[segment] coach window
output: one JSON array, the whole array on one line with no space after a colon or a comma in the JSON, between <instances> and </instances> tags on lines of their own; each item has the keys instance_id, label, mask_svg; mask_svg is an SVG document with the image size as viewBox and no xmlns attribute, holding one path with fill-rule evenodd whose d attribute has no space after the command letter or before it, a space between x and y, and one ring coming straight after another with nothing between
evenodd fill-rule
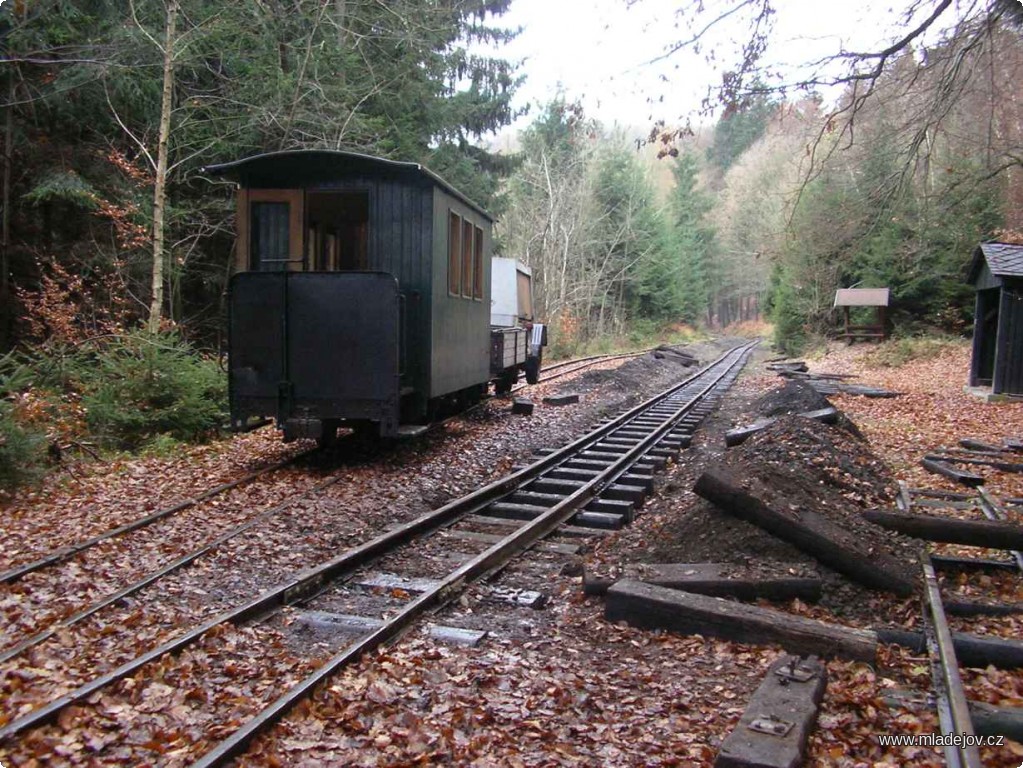
<instances>
[{"instance_id":1,"label":"coach window","mask_svg":"<svg viewBox=\"0 0 1023 768\"><path fill-rule=\"evenodd\" d=\"M311 268L327 271L359 271L368 269L368 246L369 192L357 190L333 191L309 191L306 195L306 209L310 228L315 226L315 233L308 247L314 257Z\"/></svg>"},{"instance_id":2,"label":"coach window","mask_svg":"<svg viewBox=\"0 0 1023 768\"><path fill-rule=\"evenodd\" d=\"M477 300L482 300L484 275L483 264L483 232L479 227L475 227L474 252L473 289L473 298Z\"/></svg>"},{"instance_id":3,"label":"coach window","mask_svg":"<svg viewBox=\"0 0 1023 768\"><path fill-rule=\"evenodd\" d=\"M237 198L238 236L235 264L238 271L300 271L306 268L306 255L304 251L304 212L303 191L291 189L240 189Z\"/></svg>"},{"instance_id":4,"label":"coach window","mask_svg":"<svg viewBox=\"0 0 1023 768\"><path fill-rule=\"evenodd\" d=\"M251 232L250 237L252 258L251 269L257 271L283 271L287 269L290 261L289 255L290 239L290 208L288 202L254 202L251 207Z\"/></svg>"},{"instance_id":5,"label":"coach window","mask_svg":"<svg viewBox=\"0 0 1023 768\"><path fill-rule=\"evenodd\" d=\"M462 263L461 286L461 295L467 298L471 298L472 294L473 266L473 226L471 222L463 219L462 242Z\"/></svg>"},{"instance_id":6,"label":"coach window","mask_svg":"<svg viewBox=\"0 0 1023 768\"><path fill-rule=\"evenodd\" d=\"M448 290L450 295L458 295L460 290L461 226L461 219L456 213L449 213L448 252Z\"/></svg>"}]
</instances>

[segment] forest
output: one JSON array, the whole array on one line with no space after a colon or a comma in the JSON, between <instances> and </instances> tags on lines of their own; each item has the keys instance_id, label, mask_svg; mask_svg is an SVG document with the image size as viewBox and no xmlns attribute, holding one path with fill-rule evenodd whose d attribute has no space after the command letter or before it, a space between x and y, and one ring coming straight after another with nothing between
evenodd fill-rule
<instances>
[{"instance_id":1,"label":"forest","mask_svg":"<svg viewBox=\"0 0 1023 768\"><path fill-rule=\"evenodd\" d=\"M204 175L202 167L265 151L299 148L345 149L424 164L497 215L497 253L529 263L537 280L539 314L551 325L555 353L570 354L620 338L645 339L665 330L721 328L770 321L777 346L794 352L829 334L836 321L831 305L836 287L891 287L893 332L967 333L974 299L963 279L973 247L984 239L1018 240L1021 236L1021 5L1013 0L994 0L952 13L949 2L915 3L905 12L905 33L891 47L864 53L835 52L845 69L782 82L763 65L770 0L740 0L735 7L748 15L749 41L699 115L630 127L600 125L567 93L535 108L511 151L494 151L494 134L521 117L512 100L523 74L500 50L517 33L500 22L514 0L9 0L0 7L3 58L0 207L0 485L28 479L66 451L169 450L176 441L207 437L224 421L224 296L234 247L231 185ZM717 23L700 4L691 8L697 29Z\"/></svg>"}]
</instances>

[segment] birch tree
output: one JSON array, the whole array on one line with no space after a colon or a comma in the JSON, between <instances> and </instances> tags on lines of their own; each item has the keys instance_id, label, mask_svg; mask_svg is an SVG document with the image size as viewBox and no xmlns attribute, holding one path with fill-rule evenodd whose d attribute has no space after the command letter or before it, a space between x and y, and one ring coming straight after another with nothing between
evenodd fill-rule
<instances>
[{"instance_id":1,"label":"birch tree","mask_svg":"<svg viewBox=\"0 0 1023 768\"><path fill-rule=\"evenodd\" d=\"M164 277L165 209L167 202L168 149L171 129L171 119L173 104L176 32L179 9L178 0L167 0L165 35L162 48L163 60L163 80L157 144L157 156L153 203L153 239L151 297L147 326L150 333L156 333L159 329L162 316L164 291Z\"/></svg>"}]
</instances>

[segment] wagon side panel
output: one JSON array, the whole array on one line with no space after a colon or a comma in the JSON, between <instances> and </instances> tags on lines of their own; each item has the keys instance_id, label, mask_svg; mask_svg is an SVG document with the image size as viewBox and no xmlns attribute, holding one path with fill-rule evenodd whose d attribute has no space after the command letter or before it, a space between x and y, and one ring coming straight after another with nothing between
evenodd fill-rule
<instances>
[{"instance_id":1,"label":"wagon side panel","mask_svg":"<svg viewBox=\"0 0 1023 768\"><path fill-rule=\"evenodd\" d=\"M437 397L486 382L489 378L489 354L491 222L477 211L440 189L435 189L433 212L433 249L431 309L430 397ZM471 232L471 245L466 252L465 234ZM469 274L464 276L466 264L471 264ZM479 256L475 249L479 242Z\"/></svg>"}]
</instances>

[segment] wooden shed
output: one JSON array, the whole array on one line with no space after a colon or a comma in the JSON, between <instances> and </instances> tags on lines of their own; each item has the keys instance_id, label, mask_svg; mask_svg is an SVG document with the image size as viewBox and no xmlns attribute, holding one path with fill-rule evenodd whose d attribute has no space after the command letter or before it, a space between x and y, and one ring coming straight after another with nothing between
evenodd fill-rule
<instances>
[{"instance_id":1,"label":"wooden shed","mask_svg":"<svg viewBox=\"0 0 1023 768\"><path fill-rule=\"evenodd\" d=\"M1023 246L1000 243L983 243L975 249L967 279L976 289L976 305L970 386L991 387L991 394L1023 396Z\"/></svg>"},{"instance_id":2,"label":"wooden shed","mask_svg":"<svg viewBox=\"0 0 1023 768\"><path fill-rule=\"evenodd\" d=\"M886 288L848 288L836 290L834 308L844 308L844 318L843 333L838 336L844 338L850 343L857 339L872 339L883 340L887 336L885 315L890 299L890 290ZM854 307L875 307L874 322L865 324L855 325L851 324L850 311Z\"/></svg>"}]
</instances>

